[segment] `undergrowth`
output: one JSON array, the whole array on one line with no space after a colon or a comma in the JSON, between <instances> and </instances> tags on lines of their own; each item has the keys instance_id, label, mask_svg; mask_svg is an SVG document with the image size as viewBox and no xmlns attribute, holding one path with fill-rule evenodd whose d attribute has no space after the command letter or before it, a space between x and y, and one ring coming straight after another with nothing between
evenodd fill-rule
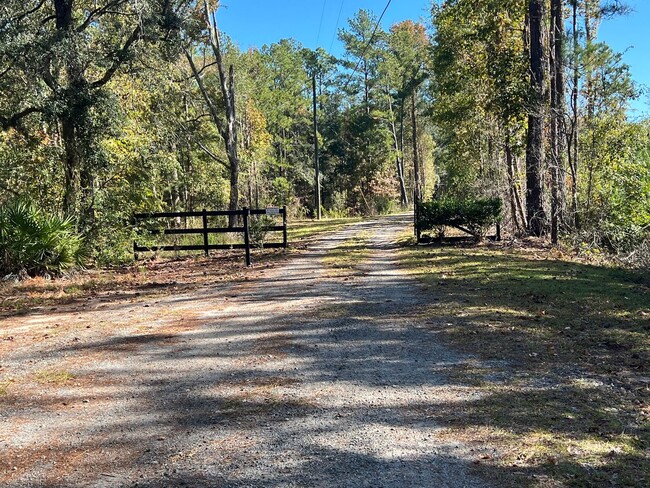
<instances>
[{"instance_id":1,"label":"undergrowth","mask_svg":"<svg viewBox=\"0 0 650 488\"><path fill-rule=\"evenodd\" d=\"M84 257L83 250L83 239L76 231L71 219L47 213L35 207L32 203L16 200L0 206L0 271L2 275L15 274L26 274L30 276L49 274L57 274L69 268L82 263Z\"/></svg>"}]
</instances>

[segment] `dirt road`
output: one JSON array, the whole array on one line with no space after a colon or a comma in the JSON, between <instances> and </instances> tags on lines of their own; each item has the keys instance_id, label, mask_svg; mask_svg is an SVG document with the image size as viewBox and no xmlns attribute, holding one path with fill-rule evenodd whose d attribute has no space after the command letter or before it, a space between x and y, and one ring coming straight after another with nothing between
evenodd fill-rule
<instances>
[{"instance_id":1,"label":"dirt road","mask_svg":"<svg viewBox=\"0 0 650 488\"><path fill-rule=\"evenodd\" d=\"M59 311L15 317L0 322L0 384L5 394L0 396L0 485L8 487L420 487L483 487L488 485L470 474L472 462L480 454L445 440L435 419L436 408L476 399L476 391L452 383L449 375L467 359L437 344L435 334L417 320L415 312L431 298L396 267L395 240L410 222L406 215L357 224L323 239L298 256L270 269L252 271L247 280L186 295L127 302L102 302L74 312ZM361 233L370 245L362 260L351 269L334 271L323 263L330 252Z\"/></svg>"}]
</instances>

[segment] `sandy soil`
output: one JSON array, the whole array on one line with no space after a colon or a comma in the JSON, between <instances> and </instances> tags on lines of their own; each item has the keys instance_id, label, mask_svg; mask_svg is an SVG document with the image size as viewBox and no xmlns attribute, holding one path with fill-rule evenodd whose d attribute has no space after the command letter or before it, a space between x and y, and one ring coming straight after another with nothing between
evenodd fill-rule
<instances>
[{"instance_id":1,"label":"sandy soil","mask_svg":"<svg viewBox=\"0 0 650 488\"><path fill-rule=\"evenodd\" d=\"M241 280L179 295L121 301L95 300L83 308L33 313L0 321L0 486L9 487L377 487L483 487L489 485L472 474L472 464L490 454L448 441L435 421L435 409L477 399L478 392L449 380L470 359L443 348L427 325L418 323L414 310L431 300L412 279L401 273L396 266L395 240L409 224L409 216L398 216L354 225L320 240L298 256L269 269L253 269ZM326 254L359 232L371 237L368 257L347 271L332 273L322 264Z\"/></svg>"}]
</instances>

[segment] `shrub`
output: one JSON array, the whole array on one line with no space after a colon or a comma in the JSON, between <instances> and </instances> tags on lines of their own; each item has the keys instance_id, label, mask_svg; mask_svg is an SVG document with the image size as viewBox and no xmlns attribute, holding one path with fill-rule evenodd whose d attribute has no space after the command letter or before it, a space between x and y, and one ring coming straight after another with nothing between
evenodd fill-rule
<instances>
[{"instance_id":1,"label":"shrub","mask_svg":"<svg viewBox=\"0 0 650 488\"><path fill-rule=\"evenodd\" d=\"M252 246L263 248L269 229L277 224L274 218L263 215L258 216L252 216L249 221L249 230L250 242Z\"/></svg>"},{"instance_id":2,"label":"shrub","mask_svg":"<svg viewBox=\"0 0 650 488\"><path fill-rule=\"evenodd\" d=\"M0 206L0 270L3 275L15 273L26 273L31 276L60 272L75 265L81 264L83 255L82 250L83 239L76 231L71 219L45 213L28 202L17 200Z\"/></svg>"},{"instance_id":3,"label":"shrub","mask_svg":"<svg viewBox=\"0 0 650 488\"><path fill-rule=\"evenodd\" d=\"M421 230L437 230L439 235L444 235L444 226L452 226L477 237L483 237L491 225L501 219L502 209L502 201L498 198L470 199L445 198L426 202L419 203L418 223Z\"/></svg>"}]
</instances>

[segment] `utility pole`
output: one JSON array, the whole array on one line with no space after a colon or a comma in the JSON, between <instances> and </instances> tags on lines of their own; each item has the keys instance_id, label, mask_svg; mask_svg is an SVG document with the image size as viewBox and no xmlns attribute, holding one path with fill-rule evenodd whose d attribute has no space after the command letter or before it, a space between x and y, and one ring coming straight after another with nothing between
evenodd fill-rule
<instances>
[{"instance_id":1,"label":"utility pole","mask_svg":"<svg viewBox=\"0 0 650 488\"><path fill-rule=\"evenodd\" d=\"M316 80L316 76L315 72L312 76L313 98L313 124L314 146L315 185L315 197L316 215L318 220L321 220L321 196L320 179L319 156L318 134L317 113L317 103Z\"/></svg>"}]
</instances>

